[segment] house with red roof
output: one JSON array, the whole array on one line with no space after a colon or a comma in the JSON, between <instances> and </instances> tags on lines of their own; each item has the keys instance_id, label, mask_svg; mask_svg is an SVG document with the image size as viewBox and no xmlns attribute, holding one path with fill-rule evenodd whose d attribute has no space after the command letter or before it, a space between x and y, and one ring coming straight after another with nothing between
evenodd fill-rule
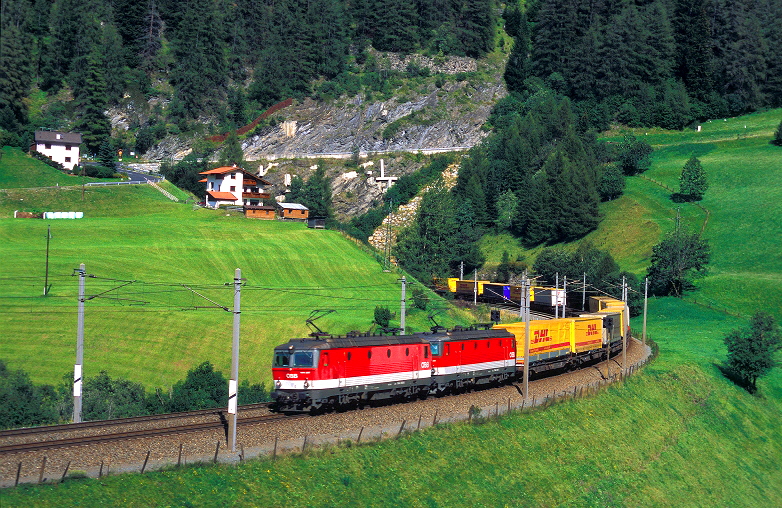
<instances>
[{"instance_id":1,"label":"house with red roof","mask_svg":"<svg viewBox=\"0 0 782 508\"><path fill-rule=\"evenodd\" d=\"M265 189L270 183L262 178L236 166L225 166L199 173L206 176L200 181L206 184L206 193L205 202L207 207L216 208L222 206L263 206L263 200L271 198Z\"/></svg>"}]
</instances>

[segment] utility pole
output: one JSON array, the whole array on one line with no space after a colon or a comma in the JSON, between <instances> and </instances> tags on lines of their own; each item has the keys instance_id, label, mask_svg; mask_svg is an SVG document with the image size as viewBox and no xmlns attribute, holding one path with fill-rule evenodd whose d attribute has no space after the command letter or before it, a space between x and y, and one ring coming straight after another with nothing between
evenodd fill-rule
<instances>
[{"instance_id":1,"label":"utility pole","mask_svg":"<svg viewBox=\"0 0 782 508\"><path fill-rule=\"evenodd\" d=\"M584 271L583 278L582 299L582 311L585 311L585 306L586 286L586 274Z\"/></svg>"},{"instance_id":2,"label":"utility pole","mask_svg":"<svg viewBox=\"0 0 782 508\"><path fill-rule=\"evenodd\" d=\"M680 207L677 207L677 212L675 222L675 229L677 233L678 233L680 225Z\"/></svg>"},{"instance_id":3,"label":"utility pole","mask_svg":"<svg viewBox=\"0 0 782 508\"><path fill-rule=\"evenodd\" d=\"M477 279L477 268L475 268L474 273L474 305L477 305L478 284Z\"/></svg>"},{"instance_id":4,"label":"utility pole","mask_svg":"<svg viewBox=\"0 0 782 508\"><path fill-rule=\"evenodd\" d=\"M644 286L644 329L641 335L643 342L644 346L646 346L646 307L648 302L649 286L649 277L647 277Z\"/></svg>"},{"instance_id":5,"label":"utility pole","mask_svg":"<svg viewBox=\"0 0 782 508\"><path fill-rule=\"evenodd\" d=\"M559 303L558 292L559 276L558 272L556 273L555 282L554 300L555 310L555 319L558 319L559 315Z\"/></svg>"},{"instance_id":6,"label":"utility pole","mask_svg":"<svg viewBox=\"0 0 782 508\"><path fill-rule=\"evenodd\" d=\"M402 284L401 288L400 315L400 327L402 330L402 335L405 335L406 331L406 277L404 276L400 279Z\"/></svg>"},{"instance_id":7,"label":"utility pole","mask_svg":"<svg viewBox=\"0 0 782 508\"><path fill-rule=\"evenodd\" d=\"M43 296L46 296L48 292L48 284L49 262L49 248L51 236L50 225L48 225L47 228L46 256L45 269L45 284L43 294Z\"/></svg>"},{"instance_id":8,"label":"utility pole","mask_svg":"<svg viewBox=\"0 0 782 508\"><path fill-rule=\"evenodd\" d=\"M623 373L627 368L627 354L629 322L628 292L628 288L625 275L623 276L622 285L622 291L623 301L625 302L625 306L623 310L624 325L622 331L623 342L622 361L622 365Z\"/></svg>"},{"instance_id":9,"label":"utility pole","mask_svg":"<svg viewBox=\"0 0 782 508\"><path fill-rule=\"evenodd\" d=\"M464 263L462 260L460 263L460 275L459 280L463 280L464 276Z\"/></svg>"},{"instance_id":10,"label":"utility pole","mask_svg":"<svg viewBox=\"0 0 782 508\"><path fill-rule=\"evenodd\" d=\"M524 295L529 293L529 289L525 294L524 283L523 281L520 289L520 295L519 319L524 319L524 310L525 300L526 296ZM527 273L528 272L524 271L522 280L527 280Z\"/></svg>"},{"instance_id":11,"label":"utility pole","mask_svg":"<svg viewBox=\"0 0 782 508\"><path fill-rule=\"evenodd\" d=\"M77 330L77 339L76 360L74 368L74 377L73 394L74 398L73 411L73 423L80 423L82 410L82 388L83 366L84 315L86 267L83 262L78 269L79 283Z\"/></svg>"},{"instance_id":12,"label":"utility pole","mask_svg":"<svg viewBox=\"0 0 782 508\"><path fill-rule=\"evenodd\" d=\"M567 293L567 281L566 277L563 277L563 293L562 314L562 318L566 318Z\"/></svg>"},{"instance_id":13,"label":"utility pole","mask_svg":"<svg viewBox=\"0 0 782 508\"><path fill-rule=\"evenodd\" d=\"M523 393L525 404L529 403L529 361L530 339L530 316L529 293L529 278L525 275L522 285L522 290L523 294L521 298L524 303L524 347L523 384Z\"/></svg>"},{"instance_id":14,"label":"utility pole","mask_svg":"<svg viewBox=\"0 0 782 508\"><path fill-rule=\"evenodd\" d=\"M241 290L242 281L241 276L241 269L235 269L234 286L233 331L232 350L231 377L229 381L228 407L229 419L229 431L228 435L230 448L232 452L236 452L237 424L237 413L238 401L237 397L238 387L239 354L240 336L240 312Z\"/></svg>"}]
</instances>

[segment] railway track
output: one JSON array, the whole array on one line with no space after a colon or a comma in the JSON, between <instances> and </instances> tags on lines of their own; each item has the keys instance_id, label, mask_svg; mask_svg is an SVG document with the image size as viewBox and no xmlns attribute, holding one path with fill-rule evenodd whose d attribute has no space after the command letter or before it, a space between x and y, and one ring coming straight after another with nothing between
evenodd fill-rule
<instances>
[{"instance_id":1,"label":"railway track","mask_svg":"<svg viewBox=\"0 0 782 508\"><path fill-rule=\"evenodd\" d=\"M53 449L58 448L105 443L131 439L148 438L204 431L227 428L227 421L208 421L148 429L119 432L109 434L93 435L44 441L21 443L0 446L0 455ZM296 416L275 415L268 415L252 416L238 419L237 425L265 424L285 419L294 419L307 417L306 415Z\"/></svg>"},{"instance_id":2,"label":"railway track","mask_svg":"<svg viewBox=\"0 0 782 508\"><path fill-rule=\"evenodd\" d=\"M106 428L111 426L162 421L169 421L204 416L214 415L218 417L226 412L226 408L207 409L174 413L141 416L107 420L99 420L67 424L11 429L0 431L0 440L7 437L37 434L69 432L92 428ZM268 403L239 405L238 412L268 408Z\"/></svg>"}]
</instances>

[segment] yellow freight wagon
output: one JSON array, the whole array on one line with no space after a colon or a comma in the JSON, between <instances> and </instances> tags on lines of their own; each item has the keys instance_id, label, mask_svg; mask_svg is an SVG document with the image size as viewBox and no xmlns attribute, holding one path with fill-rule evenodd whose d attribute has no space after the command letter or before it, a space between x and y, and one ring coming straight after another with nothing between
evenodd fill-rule
<instances>
[{"instance_id":1,"label":"yellow freight wagon","mask_svg":"<svg viewBox=\"0 0 782 508\"><path fill-rule=\"evenodd\" d=\"M476 280L461 280L455 279L455 294L458 296L468 296L472 297L474 294L476 284ZM490 281L480 280L477 283L477 293L479 296L483 294L484 284L490 284ZM449 288L451 286L449 278Z\"/></svg>"},{"instance_id":2,"label":"yellow freight wagon","mask_svg":"<svg viewBox=\"0 0 782 508\"><path fill-rule=\"evenodd\" d=\"M530 321L530 331L529 335L530 343L530 364L532 365L538 362L545 361L549 368L558 368L566 363L571 351L571 324L572 318L566 319L540 320ZM514 322L514 323L494 325L493 329L505 329L516 336L516 344L517 348L516 359L517 365L524 365L524 344L525 322Z\"/></svg>"},{"instance_id":3,"label":"yellow freight wagon","mask_svg":"<svg viewBox=\"0 0 782 508\"><path fill-rule=\"evenodd\" d=\"M595 316L591 317L571 318L571 339L572 337L571 349L573 353L579 353L603 347L603 318Z\"/></svg>"}]
</instances>

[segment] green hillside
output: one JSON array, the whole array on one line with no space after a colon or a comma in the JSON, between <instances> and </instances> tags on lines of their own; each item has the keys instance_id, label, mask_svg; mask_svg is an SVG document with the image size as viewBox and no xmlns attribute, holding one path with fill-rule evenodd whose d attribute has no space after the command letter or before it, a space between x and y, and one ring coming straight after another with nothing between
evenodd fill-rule
<instances>
[{"instance_id":1,"label":"green hillside","mask_svg":"<svg viewBox=\"0 0 782 508\"><path fill-rule=\"evenodd\" d=\"M628 178L625 196L601 207L606 219L588 238L601 248L608 248L623 267L643 275L651 249L662 233L673 228L678 207L683 226L700 231L709 212L704 232L713 250L710 273L686 299L659 298L649 301L649 332L659 347L659 356L639 374L593 398L560 403L544 411L511 416L481 425L456 425L366 447L342 447L277 461L253 461L238 467L194 466L179 471L103 478L100 487L92 481L0 491L3 505L71 505L251 504L268 506L327 505L494 506L776 506L782 504L782 430L782 368L759 380L757 395L750 395L724 378L718 367L725 359L724 336L732 329L746 324L748 315L760 307L782 318L781 263L775 241L780 235L782 149L767 144L782 112L778 110L705 125L702 134L649 131L656 150L652 168L641 177ZM283 231L329 254L324 269L305 269L300 279L335 270L349 260L356 268L356 280L377 280L394 286L396 276L378 273L378 268L335 234L332 243L319 243L327 235L286 224L251 223L209 212L161 203L161 212L132 220L107 217L61 227L72 245L84 241L93 247L87 269L132 277L151 274L147 259L164 259L153 273L169 280L184 272L172 266L172 258L189 270L212 268L207 283L225 282L236 262L247 263L250 282L273 268L240 246L225 254L194 240L232 226L229 236L263 246L283 259L303 260L303 255L270 231ZM682 165L694 152L701 160L711 183L701 206L672 202ZM3 252L15 268L41 256L30 240L42 227L2 220ZM538 250L525 251L507 236L484 246L492 258L509 249L531 264ZM18 332L50 315L25 313L6 324ZM132 346L116 341L103 344L105 357L129 354ZM170 310L154 324L176 328L187 313ZM127 328L106 319L100 329L115 339L124 336ZM11 284L8 269L3 267L6 286L23 293L24 284ZM229 332L227 316L209 321ZM57 271L70 271L78 261L72 256ZM73 328L53 342L72 343ZM219 259L202 263L191 249ZM164 346L150 339L143 345L156 352ZM220 315L215 311L192 311L200 317ZM67 319L74 321L72 288ZM397 294L395 286L384 293L391 302ZM180 345L198 347L172 333ZM202 326L192 335L198 338L209 331ZM20 366L23 353L21 343L15 355ZM141 223L144 241L134 229ZM330 275L319 275L324 286ZM137 335L149 337L151 328Z\"/></svg>"},{"instance_id":2,"label":"green hillside","mask_svg":"<svg viewBox=\"0 0 782 508\"><path fill-rule=\"evenodd\" d=\"M102 180L91 178L83 178L79 176L68 175L24 153L19 149L6 146L0 149L0 189L49 187L56 186L69 186L80 185L84 182L94 182Z\"/></svg>"},{"instance_id":3,"label":"green hillside","mask_svg":"<svg viewBox=\"0 0 782 508\"><path fill-rule=\"evenodd\" d=\"M375 305L388 305L398 316L400 292L399 273L383 273L381 265L355 244L334 231L311 230L301 223L250 220L243 217L171 202L150 186L88 188L83 202L80 190L52 189L23 193L26 203L44 209L84 211L84 220L0 219L0 253L4 260L0 272L4 284L2 321L4 339L0 348L0 355L13 368L25 368L36 382L56 383L72 368L75 351L78 280L71 274L83 261L91 277L86 280L87 294L106 293L85 303L85 370L88 376L102 371L144 383L147 387L166 386L183 377L187 370L208 359L220 370L229 372L232 315L214 305L233 306L232 278L237 267L247 281L242 294L242 377L253 382L270 381L270 349L289 338L309 334L305 321L313 309L332 309L337 311L317 321L318 327L333 333L370 329ZM21 193L0 193L0 216L9 218ZM49 265L51 292L43 298L47 225L52 229ZM409 309L407 324L416 331L429 328L425 311ZM136 283L112 291L129 279ZM442 324L457 323L446 315ZM466 315L457 322L470 322Z\"/></svg>"}]
</instances>

